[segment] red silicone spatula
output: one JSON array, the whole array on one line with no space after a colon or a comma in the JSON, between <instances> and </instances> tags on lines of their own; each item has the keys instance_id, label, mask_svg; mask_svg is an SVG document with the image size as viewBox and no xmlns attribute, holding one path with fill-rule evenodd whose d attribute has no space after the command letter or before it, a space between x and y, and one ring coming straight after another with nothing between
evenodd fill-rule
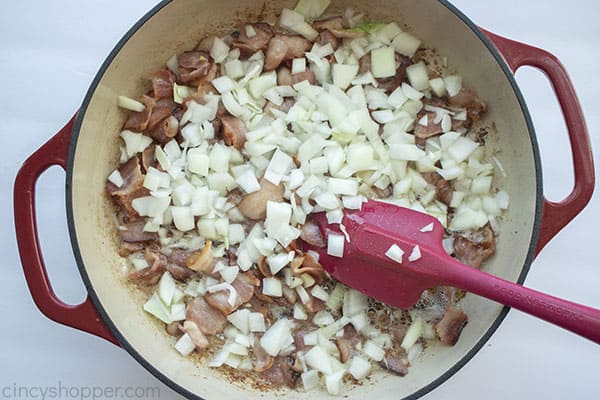
<instances>
[{"instance_id":1,"label":"red silicone spatula","mask_svg":"<svg viewBox=\"0 0 600 400\"><path fill-rule=\"evenodd\" d=\"M350 240L345 240L342 258L328 255L327 248L307 247L320 253L319 263L336 279L378 300L395 307L408 308L415 304L425 289L441 285L459 288L520 310L562 327L600 344L600 310L564 300L530 289L463 264L447 254L442 245L444 229L437 219L428 215L395 205L377 201L364 202L361 211L346 210L342 221ZM313 216L326 240L330 234L345 235L340 229L338 224L329 225L323 212ZM394 243L404 251L401 264L391 259L385 254ZM415 246L419 247L421 257L413 262L408 259ZM433 223L433 230L426 232L420 230Z\"/></svg>"}]
</instances>

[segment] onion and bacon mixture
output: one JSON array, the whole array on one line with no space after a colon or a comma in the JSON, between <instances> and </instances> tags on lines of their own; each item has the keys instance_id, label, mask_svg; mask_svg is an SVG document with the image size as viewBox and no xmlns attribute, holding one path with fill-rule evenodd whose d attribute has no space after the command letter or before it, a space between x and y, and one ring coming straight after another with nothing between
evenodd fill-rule
<instances>
[{"instance_id":1,"label":"onion and bacon mixture","mask_svg":"<svg viewBox=\"0 0 600 400\"><path fill-rule=\"evenodd\" d=\"M493 188L493 172L505 173L495 157L486 153L484 135L472 126L486 113L486 104L454 74L445 74L425 59L421 41L396 23L367 23L350 9L340 16L321 17L330 1L301 0L294 10L283 9L277 27L264 22L242 24L237 31L221 37L205 37L196 48L173 56L164 68L149 76L153 88L137 100L120 96L118 106L130 110L122 131L121 165L108 177L107 190L116 205L121 256L128 258L129 278L149 294L143 309L164 323L177 351L186 357L195 351L208 360L208 366L240 371L265 384L309 390L318 387L338 395L344 382L359 382L379 368L402 376L427 345L436 341L452 346L469 318L457 307L457 295L452 288L433 288L425 292L420 302L411 310L392 309L332 280L323 269L315 252L303 252L303 242L339 253L340 243L328 243L310 218L311 213L326 212L330 224L340 223L345 209L360 209L365 199L378 198L434 215L448 229L444 248L464 263L477 267L495 251L494 223L508 205L508 194ZM396 259L403 250L391 248L387 255Z\"/></svg>"}]
</instances>

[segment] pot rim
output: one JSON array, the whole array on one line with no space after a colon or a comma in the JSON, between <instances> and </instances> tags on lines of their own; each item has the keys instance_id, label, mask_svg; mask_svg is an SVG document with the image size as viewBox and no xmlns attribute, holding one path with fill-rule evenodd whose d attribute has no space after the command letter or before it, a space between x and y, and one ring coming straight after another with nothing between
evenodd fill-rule
<instances>
[{"instance_id":1,"label":"pot rim","mask_svg":"<svg viewBox=\"0 0 600 400\"><path fill-rule=\"evenodd\" d=\"M74 220L73 201L73 165L77 143L82 123L90 102L100 81L118 53L135 33L150 19L174 0L163 0L151 9L132 26L117 43L102 64L89 87L78 113L73 129L69 150L66 172L66 204L68 231L76 263L87 291L95 307L108 327L119 343L136 361L168 387L189 399L206 400L181 386L174 380L169 378L143 357L129 342L112 321L102 304L88 276L78 243ZM536 193L534 223L528 252L517 283L523 284L535 256L542 218L543 192L541 161L540 154L532 119L513 73L501 54L474 22L447 0L436 0L445 7L463 22L481 41L491 53L506 77L517 99L525 120L532 147L536 179ZM504 306L490 327L462 358L436 379L420 389L403 398L402 400L415 400L432 391L458 372L483 346L491 337L508 314L510 307Z\"/></svg>"}]
</instances>

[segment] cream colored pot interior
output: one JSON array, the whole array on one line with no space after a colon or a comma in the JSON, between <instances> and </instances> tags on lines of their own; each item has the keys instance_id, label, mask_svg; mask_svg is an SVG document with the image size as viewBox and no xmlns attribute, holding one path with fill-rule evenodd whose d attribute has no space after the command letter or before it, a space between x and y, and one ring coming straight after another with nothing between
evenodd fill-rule
<instances>
[{"instance_id":1,"label":"cream colored pot interior","mask_svg":"<svg viewBox=\"0 0 600 400\"><path fill-rule=\"evenodd\" d=\"M192 48L207 32L224 32L241 20L273 19L274 14L283 7L293 5L293 1L272 1L263 9L262 4L251 0L176 0L162 8L132 35L109 65L92 95L82 121L72 165L72 201L75 235L90 283L108 317L133 349L161 374L189 392L206 399L276 398L237 383L230 384L216 371L200 366L178 354L173 348L172 340L154 320L142 311L142 299L125 283L124 264L117 253L118 242L113 220L111 203L104 191L106 177L118 163L118 136L126 114L117 107L116 100L119 94L135 97L149 89L146 77L165 63L173 54ZM491 53L467 25L445 6L434 0L421 1L405 0L334 1L330 12L342 11L347 5L366 12L372 20L399 21L406 24L430 47L436 48L461 74L466 85L475 87L480 95L488 101L490 111L487 119L495 122L498 132L491 135L489 143L506 170L508 178L497 177L499 184L512 195L510 209L502 224L497 253L485 267L487 271L514 281L520 275L528 253L534 225L536 190L534 154L525 119L511 85ZM455 347L429 348L404 378L384 374L378 375L370 383L347 392L353 399L399 399L411 394L438 379L462 359L485 334L501 312L502 306L473 295L467 295L461 305L469 316L469 322ZM331 396L323 393L290 392L288 399L317 399Z\"/></svg>"}]
</instances>

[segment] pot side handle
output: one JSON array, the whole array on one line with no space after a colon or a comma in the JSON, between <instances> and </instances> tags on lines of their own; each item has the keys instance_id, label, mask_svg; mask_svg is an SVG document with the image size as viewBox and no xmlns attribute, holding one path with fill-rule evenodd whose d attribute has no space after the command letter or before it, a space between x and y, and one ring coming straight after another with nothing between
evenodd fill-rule
<instances>
[{"instance_id":1,"label":"pot side handle","mask_svg":"<svg viewBox=\"0 0 600 400\"><path fill-rule=\"evenodd\" d=\"M41 312L50 319L62 324L96 335L118 345L118 342L106 325L90 299L89 294L84 302L78 305L70 305L63 302L56 296L49 281L39 242L35 205L35 188L36 182L40 175L53 165L58 165L66 169L70 142L73 127L76 116L74 116L61 130L28 158L21 167L16 177L14 188L14 214L17 243L25 276L30 292L35 303Z\"/></svg>"},{"instance_id":2,"label":"pot side handle","mask_svg":"<svg viewBox=\"0 0 600 400\"><path fill-rule=\"evenodd\" d=\"M592 195L595 182L594 166L590 139L581 107L572 83L563 65L554 55L544 50L502 37L482 29L483 33L489 38L499 51L513 72L522 66L530 66L543 71L549 80L558 99L564 118L568 132L572 155L574 172L574 186L570 194L563 201L553 202L544 198L541 228L536 250L537 255L545 245L586 206Z\"/></svg>"}]
</instances>

